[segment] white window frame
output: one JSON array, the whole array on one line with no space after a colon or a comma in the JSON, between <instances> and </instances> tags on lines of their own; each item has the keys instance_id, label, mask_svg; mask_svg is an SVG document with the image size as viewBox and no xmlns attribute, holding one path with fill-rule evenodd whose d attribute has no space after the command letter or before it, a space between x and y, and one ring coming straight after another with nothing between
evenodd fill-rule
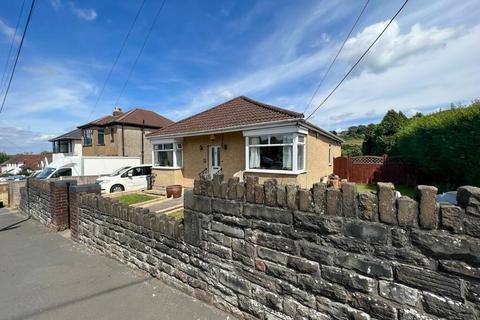
<instances>
[{"instance_id":1,"label":"white window frame","mask_svg":"<svg viewBox=\"0 0 480 320\"><path fill-rule=\"evenodd\" d=\"M330 143L328 146L328 165L331 166L332 166L332 146Z\"/></svg>"},{"instance_id":2,"label":"white window frame","mask_svg":"<svg viewBox=\"0 0 480 320\"><path fill-rule=\"evenodd\" d=\"M182 141L170 140L162 140L160 141L152 141L152 159L153 164L152 168L164 169L168 169L172 170L181 169L183 168L184 157L183 152L183 143ZM157 165L157 152L166 152L169 151L173 152L173 166L161 166ZM167 144L172 144L173 148L172 149L164 150L157 150L156 147L158 145L164 145ZM177 151L181 151L181 157L182 162L180 166L177 166L178 161L177 160Z\"/></svg>"},{"instance_id":3,"label":"white window frame","mask_svg":"<svg viewBox=\"0 0 480 320\"><path fill-rule=\"evenodd\" d=\"M306 172L306 162L307 146L306 142L308 137L306 133L290 132L283 132L286 130L270 131L262 131L254 132L258 134L244 133L245 137L245 172L262 173L289 174L298 174ZM292 146L292 170L279 170L259 169L251 168L249 167L250 161L249 157L250 155L249 148L252 147L279 146L288 146ZM292 135L293 140L292 143L270 144L270 137L276 135ZM249 144L249 138L256 137L259 136L268 136L268 144L264 144L252 145ZM303 143L304 147L303 169L298 169L298 145ZM304 136L304 142L299 144L299 136Z\"/></svg>"}]
</instances>

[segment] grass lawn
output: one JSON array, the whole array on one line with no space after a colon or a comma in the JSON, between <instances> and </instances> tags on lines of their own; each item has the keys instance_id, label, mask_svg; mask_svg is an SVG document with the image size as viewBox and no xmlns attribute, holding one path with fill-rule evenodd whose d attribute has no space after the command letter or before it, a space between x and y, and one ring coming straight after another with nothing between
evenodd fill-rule
<instances>
[{"instance_id":1,"label":"grass lawn","mask_svg":"<svg viewBox=\"0 0 480 320\"><path fill-rule=\"evenodd\" d=\"M184 209L182 208L180 208L166 213L166 215L174 217L176 219L180 220L184 218Z\"/></svg>"},{"instance_id":2,"label":"grass lawn","mask_svg":"<svg viewBox=\"0 0 480 320\"><path fill-rule=\"evenodd\" d=\"M156 197L148 195L142 194L127 194L129 195L125 195L117 197L115 199L122 203L130 205L147 201L155 199Z\"/></svg>"},{"instance_id":3,"label":"grass lawn","mask_svg":"<svg viewBox=\"0 0 480 320\"><path fill-rule=\"evenodd\" d=\"M410 186L400 185L395 185L395 189L400 192L402 196L407 196L413 198L415 193L415 191L414 187ZM357 184L357 188L358 192L369 191L376 193L377 191L377 186L372 184Z\"/></svg>"}]
</instances>

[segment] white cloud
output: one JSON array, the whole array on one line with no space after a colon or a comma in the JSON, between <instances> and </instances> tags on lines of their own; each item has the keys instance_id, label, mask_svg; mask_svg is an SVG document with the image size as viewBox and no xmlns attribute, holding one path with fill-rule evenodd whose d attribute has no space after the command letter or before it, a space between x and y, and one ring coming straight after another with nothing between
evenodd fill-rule
<instances>
[{"instance_id":1,"label":"white cloud","mask_svg":"<svg viewBox=\"0 0 480 320\"><path fill-rule=\"evenodd\" d=\"M398 23L394 20L389 27L371 50L363 60L360 66L360 70L368 70L374 72L382 72L400 63L409 57L420 53L424 54L426 52L445 45L460 32L452 28L441 28L433 27L425 29L419 24L413 25L408 33L402 34ZM383 21L369 26L346 42L340 57L345 62L352 63L357 60L383 29L388 21Z\"/></svg>"},{"instance_id":2,"label":"white cloud","mask_svg":"<svg viewBox=\"0 0 480 320\"><path fill-rule=\"evenodd\" d=\"M77 126L88 121L93 102L99 90L83 72L81 67L61 64L57 62L42 61L42 63L32 63L19 69L10 91L4 110L0 116L0 127L10 127L14 124L22 127L22 130L36 132L35 136L21 132L9 139L26 148L30 151L43 149L49 145L42 143L52 136L56 136L68 131ZM101 112L100 107L97 111ZM12 150L17 152L20 150Z\"/></svg>"},{"instance_id":3,"label":"white cloud","mask_svg":"<svg viewBox=\"0 0 480 320\"><path fill-rule=\"evenodd\" d=\"M73 2L70 3L72 11L77 17L78 17L87 21L94 21L97 17L97 13L95 9L89 8L80 8L76 6Z\"/></svg>"},{"instance_id":4,"label":"white cloud","mask_svg":"<svg viewBox=\"0 0 480 320\"><path fill-rule=\"evenodd\" d=\"M393 107L405 110L416 109L431 109L436 105L465 100L480 96L480 91L475 87L480 81L480 76L472 66L476 65L480 47L475 39L480 39L480 27L470 28L429 27L425 28L418 24L411 26L407 33L402 33L398 22L393 22L390 30L360 64L360 69L344 83L313 120L326 128L331 129L346 125L350 122L368 120L382 116L385 111ZM281 62L241 73L219 81L201 90L200 99L197 94L189 107L182 110L180 114L185 116L224 100L218 93L226 90L234 95L244 95L259 94L266 96L265 92L274 91L278 88L298 81L315 72L318 74L329 62L333 53L336 49L333 44L314 53L301 55L288 62ZM366 27L350 41L342 58L357 58L384 26L386 22L380 22ZM302 112L312 93L311 88L305 88L302 94L287 96L273 95L272 100L265 101ZM331 81L324 84L313 105L318 104L328 93L338 80L331 74Z\"/></svg>"},{"instance_id":5,"label":"white cloud","mask_svg":"<svg viewBox=\"0 0 480 320\"><path fill-rule=\"evenodd\" d=\"M61 0L50 0L50 3L54 10L59 10L61 8L62 4Z\"/></svg>"},{"instance_id":6,"label":"white cloud","mask_svg":"<svg viewBox=\"0 0 480 320\"><path fill-rule=\"evenodd\" d=\"M450 40L446 45L405 57L402 65L396 65L385 70L381 73L366 71L357 76L346 81L314 117L313 121L327 128L334 128L351 123L360 123L373 116L381 117L389 109L393 108L404 111L410 114L415 111L431 111L440 106L445 107L452 102L467 102L480 96L478 85L480 81L480 75L476 69L471 67L476 65L480 51L480 45L477 41L480 37L480 25L473 28L461 36ZM329 91L323 90L318 96L315 102L318 103Z\"/></svg>"},{"instance_id":7,"label":"white cloud","mask_svg":"<svg viewBox=\"0 0 480 320\"><path fill-rule=\"evenodd\" d=\"M1 18L0 19L0 33L3 34L10 42L15 32L15 28L11 27ZM18 34L17 34L15 38L15 41L20 41L20 38Z\"/></svg>"},{"instance_id":8,"label":"white cloud","mask_svg":"<svg viewBox=\"0 0 480 320\"><path fill-rule=\"evenodd\" d=\"M12 154L17 153L32 152L37 152L45 150L49 151L52 148L48 140L55 136L42 134L41 132L25 129L17 127L7 126L0 126L0 152L6 152Z\"/></svg>"}]
</instances>

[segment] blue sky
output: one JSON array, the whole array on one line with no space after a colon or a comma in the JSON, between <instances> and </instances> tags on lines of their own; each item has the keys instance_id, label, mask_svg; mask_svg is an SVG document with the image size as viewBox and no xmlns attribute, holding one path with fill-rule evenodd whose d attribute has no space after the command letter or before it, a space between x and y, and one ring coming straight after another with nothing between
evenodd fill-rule
<instances>
[{"instance_id":1,"label":"blue sky","mask_svg":"<svg viewBox=\"0 0 480 320\"><path fill-rule=\"evenodd\" d=\"M125 111L138 106L156 111L174 120L178 120L236 96L245 95L264 102L303 112L322 75L365 2L352 0L298 1L276 0L254 1L167 1L164 8L119 104ZM50 150L48 138L58 135L88 121L111 112L125 80L161 1L148 0L97 108L93 107L123 39L140 5L141 0L109 1L38 0L4 112L0 113L0 151L15 152ZM359 67L337 92L311 120L326 129L335 130L353 125L378 121L388 109L393 108L412 114L417 111L428 112L454 103L467 102L480 97L478 57L480 53L480 6L477 0L445 0L429 1L411 0L399 17L392 25ZM319 103L376 36L403 1L381 1L371 0L360 22L314 101ZM2 72L21 3L17 1L0 1L0 72Z\"/></svg>"}]
</instances>

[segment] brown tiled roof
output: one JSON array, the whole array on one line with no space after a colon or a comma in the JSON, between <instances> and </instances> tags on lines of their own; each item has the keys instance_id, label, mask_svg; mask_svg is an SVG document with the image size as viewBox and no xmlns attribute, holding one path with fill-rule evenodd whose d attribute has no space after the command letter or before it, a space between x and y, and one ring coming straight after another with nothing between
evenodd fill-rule
<instances>
[{"instance_id":1,"label":"brown tiled roof","mask_svg":"<svg viewBox=\"0 0 480 320\"><path fill-rule=\"evenodd\" d=\"M266 123L284 120L303 119L303 114L284 109L259 102L244 96L240 96L207 110L187 118L151 133L147 136L159 136L175 134L202 132L212 130L218 130L257 124L258 123Z\"/></svg>"},{"instance_id":2,"label":"brown tiled roof","mask_svg":"<svg viewBox=\"0 0 480 320\"><path fill-rule=\"evenodd\" d=\"M152 111L138 108L136 108L127 112L116 115L109 115L80 126L77 128L83 128L93 126L104 126L114 124L125 124L137 126L144 126L154 128L162 128L169 125L174 122ZM143 120L145 122L143 125Z\"/></svg>"}]
</instances>

